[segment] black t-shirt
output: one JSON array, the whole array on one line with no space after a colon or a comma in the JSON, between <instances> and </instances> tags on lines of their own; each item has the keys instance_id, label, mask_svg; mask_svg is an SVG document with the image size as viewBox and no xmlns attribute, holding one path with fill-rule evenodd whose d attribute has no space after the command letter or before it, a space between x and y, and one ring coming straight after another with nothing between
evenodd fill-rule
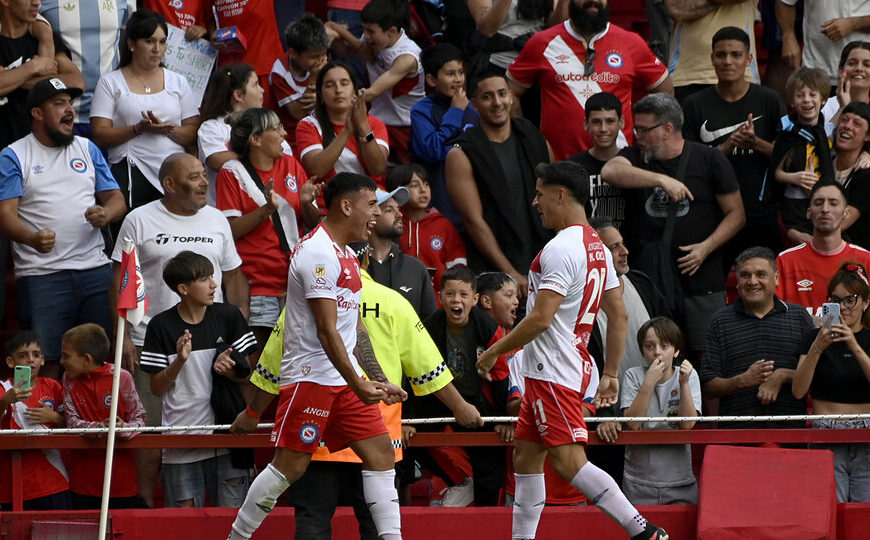
<instances>
[{"instance_id":1,"label":"black t-shirt","mask_svg":"<svg viewBox=\"0 0 870 540\"><path fill-rule=\"evenodd\" d=\"M810 388L812 398L838 403L870 403L870 382L857 361L849 350L846 344L842 342L836 342L827 347L821 354L814 372ZM801 354L807 354L820 329L814 328L804 334L800 348ZM863 329L855 334L856 342L865 352L870 350L870 330Z\"/></svg>"},{"instance_id":2,"label":"black t-shirt","mask_svg":"<svg viewBox=\"0 0 870 540\"><path fill-rule=\"evenodd\" d=\"M773 142L782 117L785 113L785 106L776 92L756 84L751 84L746 94L736 102L728 102L721 97L713 86L688 96L683 106L684 118L683 134L686 139L717 147L727 140L738 127L747 121L748 115L752 113L756 136L768 142ZM735 148L726 157L732 166L739 184L748 220L776 213L776 207L770 200L759 200L771 157L754 150ZM769 199L771 190L766 190Z\"/></svg>"},{"instance_id":3,"label":"black t-shirt","mask_svg":"<svg viewBox=\"0 0 870 540\"><path fill-rule=\"evenodd\" d=\"M523 208L513 212L512 221L519 222L516 230L521 237L518 244L522 246L534 246L537 242L533 232L538 225L532 223L532 213L525 210L529 202L524 190L524 186L520 156L520 149L516 136L512 134L508 139L501 143L490 142L505 174L501 187L508 196L508 200L515 201ZM525 273L537 252L528 250L522 260L508 257L512 265L521 273ZM494 231L494 232L498 239L498 231Z\"/></svg>"},{"instance_id":4,"label":"black t-shirt","mask_svg":"<svg viewBox=\"0 0 870 540\"><path fill-rule=\"evenodd\" d=\"M20 87L0 98L0 123L3 127L0 131L0 149L31 132L31 116L26 104L28 90ZM21 38L11 38L0 36L0 66L7 70L11 70L21 66L38 54L38 41L29 33L25 33ZM69 51L62 42L57 33L54 33L54 45L56 53L63 53L69 56Z\"/></svg>"},{"instance_id":5,"label":"black t-shirt","mask_svg":"<svg viewBox=\"0 0 870 540\"><path fill-rule=\"evenodd\" d=\"M718 149L687 141L692 147L683 182L693 194L694 200L684 199L678 203L671 250L674 260L686 254L678 247L699 243L711 235L724 217L716 196L738 191L739 187L732 168L723 154ZM629 245L629 256L634 257L630 265L641 267L637 262L642 246L661 239L667 215L668 195L660 187L624 190L626 201L626 217L624 237ZM722 270L721 249L711 253L693 276L681 275L683 289L688 295L725 290L724 275ZM620 150L619 155L629 160L634 166L676 178L680 157L667 160L645 162L639 148L635 146Z\"/></svg>"},{"instance_id":6,"label":"black t-shirt","mask_svg":"<svg viewBox=\"0 0 870 540\"><path fill-rule=\"evenodd\" d=\"M861 214L856 221L845 233L851 243L866 249L870 249L870 169L861 169L854 172L847 180L845 185L850 206L853 206L859 210Z\"/></svg>"},{"instance_id":7,"label":"black t-shirt","mask_svg":"<svg viewBox=\"0 0 870 540\"><path fill-rule=\"evenodd\" d=\"M620 228L625 218L625 201L622 190L604 181L601 177L600 173L606 162L598 159L591 155L590 151L586 150L568 158L568 160L582 165L589 175L590 183L590 193L589 200L585 206L587 217L602 217L610 219L616 227Z\"/></svg>"}]
</instances>

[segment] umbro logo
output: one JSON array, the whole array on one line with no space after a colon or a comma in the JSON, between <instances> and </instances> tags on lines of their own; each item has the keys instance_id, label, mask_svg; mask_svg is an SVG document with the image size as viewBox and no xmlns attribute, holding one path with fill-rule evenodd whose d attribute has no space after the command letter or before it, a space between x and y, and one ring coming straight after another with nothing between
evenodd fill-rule
<instances>
[{"instance_id":1,"label":"umbro logo","mask_svg":"<svg viewBox=\"0 0 870 540\"><path fill-rule=\"evenodd\" d=\"M813 287L814 282L808 279L804 279L799 281L795 284L798 286L798 291L808 291L812 290L812 285Z\"/></svg>"}]
</instances>

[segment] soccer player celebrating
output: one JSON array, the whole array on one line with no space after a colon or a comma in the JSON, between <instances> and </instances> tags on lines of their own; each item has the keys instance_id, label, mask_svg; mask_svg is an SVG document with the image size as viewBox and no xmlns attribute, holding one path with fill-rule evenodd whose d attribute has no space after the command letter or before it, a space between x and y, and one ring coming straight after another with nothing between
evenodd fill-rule
<instances>
[{"instance_id":1,"label":"soccer player celebrating","mask_svg":"<svg viewBox=\"0 0 870 540\"><path fill-rule=\"evenodd\" d=\"M584 208L589 196L589 179L583 168L571 161L537 165L536 195L532 204L540 214L542 226L558 231L532 262L528 276L529 292L527 304L528 315L508 335L491 346L478 360L478 371L485 378L499 355L525 346L519 374L525 377L526 391L521 405L516 433L514 458L516 485L512 529L514 539L533 539L545 501L544 460L548 455L556 472L623 527L634 540L668 540L665 531L648 523L629 502L609 475L587 460L584 446L588 437L581 406L587 385L599 385L594 399L598 406L609 406L617 401L619 365L625 344L627 316L611 254L588 223ZM597 370L586 348L599 306L608 315L607 354L603 377L599 384Z\"/></svg>"},{"instance_id":2,"label":"soccer player celebrating","mask_svg":"<svg viewBox=\"0 0 870 540\"><path fill-rule=\"evenodd\" d=\"M356 254L346 246L350 242L367 240L379 213L374 181L365 176L351 173L338 173L323 190L328 216L296 245L289 269L280 397L272 439L277 447L273 460L254 481L232 527L229 540L250 538L290 484L302 476L322 438L331 452L350 446L363 462L363 491L379 536L387 540L401 539L398 497L395 486L394 451L377 404L381 400L388 404L406 399L407 395L400 387L388 382L377 362L359 312L362 283ZM255 400L248 406L248 414L257 418L266 404ZM361 377L360 367L366 372L368 380Z\"/></svg>"}]
</instances>

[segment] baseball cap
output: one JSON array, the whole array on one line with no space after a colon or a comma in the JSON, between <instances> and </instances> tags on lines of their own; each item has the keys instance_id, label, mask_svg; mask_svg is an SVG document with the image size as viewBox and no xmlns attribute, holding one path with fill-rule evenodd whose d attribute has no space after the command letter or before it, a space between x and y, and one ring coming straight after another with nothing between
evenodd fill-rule
<instances>
[{"instance_id":1,"label":"baseball cap","mask_svg":"<svg viewBox=\"0 0 870 540\"><path fill-rule=\"evenodd\" d=\"M409 191L403 186L401 186L390 192L387 192L381 189L376 189L377 201L378 205L381 205L391 198L395 199L395 200L400 207L409 201L410 195Z\"/></svg>"},{"instance_id":2,"label":"baseball cap","mask_svg":"<svg viewBox=\"0 0 870 540\"><path fill-rule=\"evenodd\" d=\"M27 110L39 106L47 100L59 94L66 93L72 98L76 98L82 95L83 90L79 88L73 87L68 88L63 81L57 78L47 78L39 81L29 90L26 104Z\"/></svg>"}]
</instances>

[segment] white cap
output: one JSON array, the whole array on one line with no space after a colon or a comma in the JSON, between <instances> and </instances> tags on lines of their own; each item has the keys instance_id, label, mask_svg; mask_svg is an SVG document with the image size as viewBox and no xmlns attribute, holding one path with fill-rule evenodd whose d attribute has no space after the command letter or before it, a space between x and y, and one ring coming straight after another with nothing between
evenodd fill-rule
<instances>
[{"instance_id":1,"label":"white cap","mask_svg":"<svg viewBox=\"0 0 870 540\"><path fill-rule=\"evenodd\" d=\"M401 186L388 193L388 192L377 188L376 192L378 205L381 205L391 198L395 199L395 200L400 207L409 201L410 195L409 191L405 187Z\"/></svg>"}]
</instances>

